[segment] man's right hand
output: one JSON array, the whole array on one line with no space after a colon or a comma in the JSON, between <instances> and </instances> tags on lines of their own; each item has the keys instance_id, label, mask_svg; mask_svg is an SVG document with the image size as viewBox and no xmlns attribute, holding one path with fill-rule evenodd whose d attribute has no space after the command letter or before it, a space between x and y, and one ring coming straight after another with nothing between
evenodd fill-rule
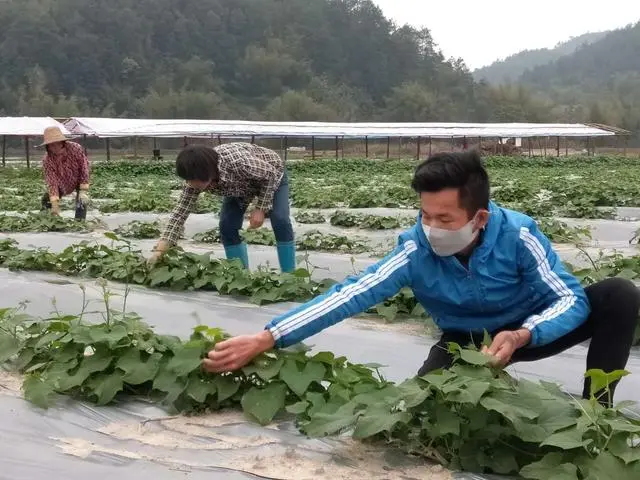
<instances>
[{"instance_id":1,"label":"man's right hand","mask_svg":"<svg viewBox=\"0 0 640 480\"><path fill-rule=\"evenodd\" d=\"M147 261L147 265L152 268L161 258L168 249L169 247L168 243L164 240L160 240L156 245L151 255Z\"/></svg>"},{"instance_id":2,"label":"man's right hand","mask_svg":"<svg viewBox=\"0 0 640 480\"><path fill-rule=\"evenodd\" d=\"M59 216L60 214L60 209L59 200L51 200L51 214L55 216Z\"/></svg>"}]
</instances>

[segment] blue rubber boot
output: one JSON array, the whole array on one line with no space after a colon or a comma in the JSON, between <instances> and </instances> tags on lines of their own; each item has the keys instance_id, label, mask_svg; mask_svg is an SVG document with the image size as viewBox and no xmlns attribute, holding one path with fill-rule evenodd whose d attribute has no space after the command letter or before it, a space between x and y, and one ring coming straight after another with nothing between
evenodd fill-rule
<instances>
[{"instance_id":1,"label":"blue rubber boot","mask_svg":"<svg viewBox=\"0 0 640 480\"><path fill-rule=\"evenodd\" d=\"M225 254L227 259L231 260L236 259L240 259L245 269L248 269L249 267L247 244L243 242L243 243L236 245L228 246L224 246Z\"/></svg>"},{"instance_id":2,"label":"blue rubber boot","mask_svg":"<svg viewBox=\"0 0 640 480\"><path fill-rule=\"evenodd\" d=\"M289 273L293 272L296 268L296 245L294 241L290 242L281 242L277 243L277 252L280 266L282 273Z\"/></svg>"}]
</instances>

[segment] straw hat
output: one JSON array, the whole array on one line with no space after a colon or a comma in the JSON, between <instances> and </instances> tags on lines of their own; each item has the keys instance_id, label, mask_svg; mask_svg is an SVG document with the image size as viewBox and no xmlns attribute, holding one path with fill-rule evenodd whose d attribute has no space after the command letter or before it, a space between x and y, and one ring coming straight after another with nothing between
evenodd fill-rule
<instances>
[{"instance_id":1,"label":"straw hat","mask_svg":"<svg viewBox=\"0 0 640 480\"><path fill-rule=\"evenodd\" d=\"M65 136L62 132L58 126L52 126L45 129L43 134L44 138L44 142L38 147L42 147L53 143L65 141L69 140L69 138Z\"/></svg>"}]
</instances>

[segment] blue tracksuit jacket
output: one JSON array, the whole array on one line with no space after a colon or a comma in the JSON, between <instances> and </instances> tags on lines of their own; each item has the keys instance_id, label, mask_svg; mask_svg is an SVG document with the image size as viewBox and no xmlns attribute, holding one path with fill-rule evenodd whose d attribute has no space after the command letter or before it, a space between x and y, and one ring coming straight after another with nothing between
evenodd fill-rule
<instances>
[{"instance_id":1,"label":"blue tracksuit jacket","mask_svg":"<svg viewBox=\"0 0 640 480\"><path fill-rule=\"evenodd\" d=\"M392 253L357 276L348 278L325 293L272 320L266 327L272 334L278 347L286 347L299 342L338 322L362 312L396 294L402 287L411 287L416 298L443 331L492 332L508 325L521 325L532 332L531 347L545 345L572 331L584 322L591 311L584 291L575 277L566 271L550 242L540 231L532 218L518 212L499 207L492 202L489 209L490 217L480 243L473 252L466 269L455 257L439 257L432 250L421 227L421 216L413 228L400 234L398 245Z\"/></svg>"}]
</instances>

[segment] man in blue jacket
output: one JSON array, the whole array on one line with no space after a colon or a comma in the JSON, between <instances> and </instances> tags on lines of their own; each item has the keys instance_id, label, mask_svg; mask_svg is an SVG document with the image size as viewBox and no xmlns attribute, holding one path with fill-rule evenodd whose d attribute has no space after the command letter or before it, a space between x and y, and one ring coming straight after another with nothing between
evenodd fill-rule
<instances>
[{"instance_id":1,"label":"man in blue jacket","mask_svg":"<svg viewBox=\"0 0 640 480\"><path fill-rule=\"evenodd\" d=\"M259 354L274 347L283 348L302 341L343 320L360 313L398 293L401 288L410 287L420 303L431 315L443 333L419 371L419 375L452 365L452 357L447 351L447 342L456 342L464 346L472 339L479 346L485 329L492 335L493 341L487 351L499 366L520 361L533 361L554 355L591 338L586 369L598 368L608 372L624 368L628 359L640 305L640 293L632 282L618 278L606 279L583 289L575 277L567 272L551 244L532 218L520 213L499 207L491 201L488 175L477 152L435 154L417 167L411 186L420 195L421 212L416 226L400 235L398 245L392 253L360 274L332 287L329 291L272 320L260 334L235 337L218 344L204 361L204 367L211 372L231 371L242 367ZM589 384L586 380L583 395L589 397Z\"/></svg>"}]
</instances>

